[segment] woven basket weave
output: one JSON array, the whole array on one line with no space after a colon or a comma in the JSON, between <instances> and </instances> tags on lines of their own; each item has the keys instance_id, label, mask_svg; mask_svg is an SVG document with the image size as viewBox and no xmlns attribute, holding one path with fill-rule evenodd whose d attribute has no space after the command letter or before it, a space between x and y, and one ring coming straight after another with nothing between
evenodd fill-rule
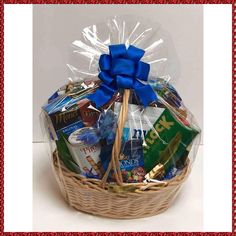
<instances>
[{"instance_id":1,"label":"woven basket weave","mask_svg":"<svg viewBox=\"0 0 236 236\"><path fill-rule=\"evenodd\" d=\"M129 184L123 182L119 165L119 156L122 132L125 122L127 118L128 108L129 90L125 90L123 99L123 103L120 112L116 137L113 147L112 156L108 169L102 180L90 179L78 174L76 174L67 169L61 161L56 150L53 154L53 163L56 176L62 193L69 205L80 211L92 214L111 218L124 219L139 218L156 215L164 211L169 207L179 191L182 184L189 174L190 170L189 161L180 174L168 181L157 183L135 183ZM116 183L107 183L106 180L112 168L115 175Z\"/></svg>"}]
</instances>

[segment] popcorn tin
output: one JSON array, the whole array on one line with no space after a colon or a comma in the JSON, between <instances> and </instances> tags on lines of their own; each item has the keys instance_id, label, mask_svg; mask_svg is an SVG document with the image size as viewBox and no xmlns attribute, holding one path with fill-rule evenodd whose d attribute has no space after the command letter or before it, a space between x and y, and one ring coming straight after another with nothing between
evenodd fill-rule
<instances>
[{"instance_id":1,"label":"popcorn tin","mask_svg":"<svg viewBox=\"0 0 236 236\"><path fill-rule=\"evenodd\" d=\"M67 65L69 70L69 83L61 88L53 94L42 108L42 119L50 145L53 167L62 193L69 205L81 211L96 215L122 219L137 218L155 215L165 210L170 206L189 174L196 155L199 142L200 130L193 116L184 105L182 98L168 80L178 77L178 61L170 37L159 25L126 16L109 18L105 23L89 26L83 30L80 38L72 43L72 53Z\"/></svg>"}]
</instances>

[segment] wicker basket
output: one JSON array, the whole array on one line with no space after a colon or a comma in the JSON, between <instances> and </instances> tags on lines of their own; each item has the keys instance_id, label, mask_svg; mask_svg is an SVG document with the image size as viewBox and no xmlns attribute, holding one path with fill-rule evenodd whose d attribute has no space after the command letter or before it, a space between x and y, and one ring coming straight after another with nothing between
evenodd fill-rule
<instances>
[{"instance_id":1,"label":"wicker basket","mask_svg":"<svg viewBox=\"0 0 236 236\"><path fill-rule=\"evenodd\" d=\"M190 170L189 161L180 174L168 181L156 183L123 183L119 165L119 155L122 131L127 117L128 108L129 90L125 90L118 123L118 127L115 141L113 146L112 157L107 171L102 180L92 179L86 178L82 175L76 174L67 169L61 161L56 150L53 154L53 163L58 183L65 198L69 205L80 211L92 214L111 218L124 219L139 218L156 215L166 210L171 204L177 195L182 184L189 174ZM106 183L108 175L111 169L115 172L116 183Z\"/></svg>"}]
</instances>

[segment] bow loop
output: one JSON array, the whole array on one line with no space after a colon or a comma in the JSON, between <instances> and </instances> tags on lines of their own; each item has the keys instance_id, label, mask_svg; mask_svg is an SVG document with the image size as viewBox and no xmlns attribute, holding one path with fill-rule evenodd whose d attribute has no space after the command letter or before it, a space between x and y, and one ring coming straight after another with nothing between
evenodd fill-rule
<instances>
[{"instance_id":1,"label":"bow loop","mask_svg":"<svg viewBox=\"0 0 236 236\"><path fill-rule=\"evenodd\" d=\"M136 72L136 74L135 74L138 79L145 81L147 81L150 69L150 65L141 61L139 61L137 65Z\"/></svg>"},{"instance_id":2,"label":"bow loop","mask_svg":"<svg viewBox=\"0 0 236 236\"><path fill-rule=\"evenodd\" d=\"M98 76L104 83L109 85L110 84L113 82L113 77L111 77L109 73L105 71L101 71L103 72L100 72Z\"/></svg>"},{"instance_id":3,"label":"bow loop","mask_svg":"<svg viewBox=\"0 0 236 236\"><path fill-rule=\"evenodd\" d=\"M116 77L117 87L126 89L131 88L133 88L133 77L124 76L120 75L119 75Z\"/></svg>"},{"instance_id":4,"label":"bow loop","mask_svg":"<svg viewBox=\"0 0 236 236\"><path fill-rule=\"evenodd\" d=\"M127 51L127 58L128 58L136 62L138 62L143 56L145 52L144 50L138 48L131 45L130 45Z\"/></svg>"},{"instance_id":5,"label":"bow loop","mask_svg":"<svg viewBox=\"0 0 236 236\"><path fill-rule=\"evenodd\" d=\"M109 48L110 55L112 58L112 59L116 58L120 58L120 57L124 58L125 57L127 52L126 50L126 46L123 44L118 44L116 45L110 45Z\"/></svg>"},{"instance_id":6,"label":"bow loop","mask_svg":"<svg viewBox=\"0 0 236 236\"><path fill-rule=\"evenodd\" d=\"M99 66L101 71L98 76L103 82L94 94L90 95L89 98L95 103L97 108L102 106L109 101L117 90L118 89L133 89L140 100L145 107L157 99L156 95L150 85L141 83L139 80L143 81L147 81L150 69L150 65L139 60L143 57L145 51L131 45L127 50L125 44L118 44L116 45L109 45L109 54L102 54L99 59Z\"/></svg>"},{"instance_id":7,"label":"bow loop","mask_svg":"<svg viewBox=\"0 0 236 236\"><path fill-rule=\"evenodd\" d=\"M99 59L99 66L102 71L106 70L104 71L106 71L110 70L111 66L111 59L110 55L104 54L102 54Z\"/></svg>"},{"instance_id":8,"label":"bow loop","mask_svg":"<svg viewBox=\"0 0 236 236\"><path fill-rule=\"evenodd\" d=\"M136 70L135 65L135 63L131 60L121 58L117 58L113 60L112 61L112 66L111 71L112 75L121 75L134 76Z\"/></svg>"}]
</instances>

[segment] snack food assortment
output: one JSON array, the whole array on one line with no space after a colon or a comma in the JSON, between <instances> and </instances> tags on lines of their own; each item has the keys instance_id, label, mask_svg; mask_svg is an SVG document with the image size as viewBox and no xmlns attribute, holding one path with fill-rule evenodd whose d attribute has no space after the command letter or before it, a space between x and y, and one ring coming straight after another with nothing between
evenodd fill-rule
<instances>
[{"instance_id":1,"label":"snack food assortment","mask_svg":"<svg viewBox=\"0 0 236 236\"><path fill-rule=\"evenodd\" d=\"M70 82L59 89L51 96L42 108L42 115L46 131L50 141L53 153L59 156L59 168L63 167L75 176L101 182L98 186L103 188L105 182L107 191L120 192L135 191L141 183L139 191L147 191L151 183L166 183L180 175L193 163L198 145L200 130L192 115L184 105L181 97L168 80L174 75L170 65L172 61L168 52L168 45L163 44L165 37L157 30L160 35L153 34L154 28L147 28L133 20L129 20L129 24L123 19L115 17L111 19L105 24L91 26L84 29L82 33L84 40L75 40L72 44L73 51L71 61L67 64L70 71ZM123 31L123 36L119 35Z\"/></svg>"},{"instance_id":2,"label":"snack food assortment","mask_svg":"<svg viewBox=\"0 0 236 236\"><path fill-rule=\"evenodd\" d=\"M154 87L159 100L146 107L139 104L134 92L130 96L130 102L128 106L128 116L123 129L121 150L119 157L121 170L124 182L131 183L141 182L149 179L158 179L164 180L170 178L170 172L173 178L185 165L187 160L187 151L200 131L196 126L191 124L188 120L188 111L182 103L181 99L173 87L166 83L165 86ZM111 155L116 133L117 126L117 122L122 104L122 91L117 92L112 98L99 109L96 106L89 98L93 91L96 91L99 80L95 79L86 83L74 84L70 84L70 90L62 92L64 88L60 88L57 92L59 95L55 98L50 98L48 103L43 108L51 139L56 142L57 149L59 156L67 168L89 178L94 178L101 179L103 174L106 170L111 159ZM114 181L111 173L109 177L109 181ZM166 107L165 101L170 101ZM161 99L163 103L159 105Z\"/></svg>"}]
</instances>

